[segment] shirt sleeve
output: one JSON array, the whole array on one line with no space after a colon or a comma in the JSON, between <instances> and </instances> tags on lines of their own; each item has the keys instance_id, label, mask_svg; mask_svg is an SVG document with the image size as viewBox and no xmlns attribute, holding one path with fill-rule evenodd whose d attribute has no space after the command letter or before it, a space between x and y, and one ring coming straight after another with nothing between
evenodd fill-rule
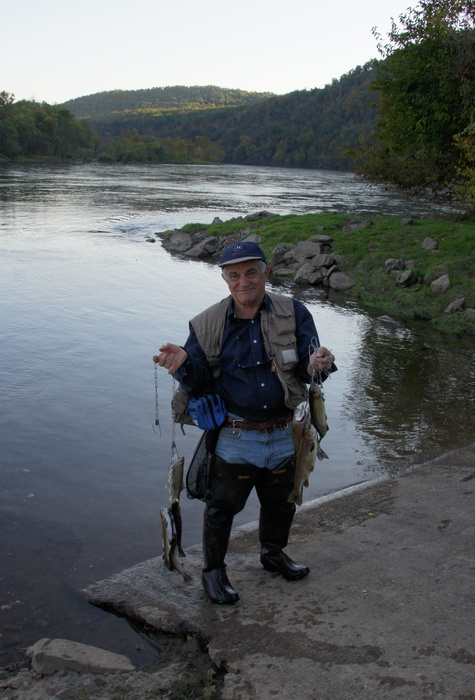
<instances>
[{"instance_id":1,"label":"shirt sleeve","mask_svg":"<svg viewBox=\"0 0 475 700\"><path fill-rule=\"evenodd\" d=\"M206 356L198 341L195 333L190 324L190 333L183 347L188 355L187 361L173 374L174 378L178 381L185 392L190 395L195 395L208 390L213 380L212 373L207 362Z\"/></svg>"},{"instance_id":2,"label":"shirt sleeve","mask_svg":"<svg viewBox=\"0 0 475 700\"><path fill-rule=\"evenodd\" d=\"M310 356L314 350L320 346L320 341L313 317L311 313L303 303L293 298L295 316L296 328L297 349L299 360L298 376L304 382L309 383L311 379L307 371ZM333 372L337 370L334 363L329 372L322 372L322 380L324 381Z\"/></svg>"}]
</instances>

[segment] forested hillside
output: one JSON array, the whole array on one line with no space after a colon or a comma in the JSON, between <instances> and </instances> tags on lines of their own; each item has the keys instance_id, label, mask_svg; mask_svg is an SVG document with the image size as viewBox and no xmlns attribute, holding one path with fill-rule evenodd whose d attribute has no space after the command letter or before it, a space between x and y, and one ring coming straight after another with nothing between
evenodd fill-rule
<instances>
[{"instance_id":1,"label":"forested hillside","mask_svg":"<svg viewBox=\"0 0 475 700\"><path fill-rule=\"evenodd\" d=\"M234 107L254 104L272 97L272 93L264 93L248 92L237 89L227 89L214 86L169 86L135 90L117 90L98 93L73 99L66 102L61 106L73 112L76 116L97 120L109 119L112 115L116 119L120 114L126 119L133 115L147 115L157 117L171 112L178 113L223 107Z\"/></svg>"},{"instance_id":2,"label":"forested hillside","mask_svg":"<svg viewBox=\"0 0 475 700\"><path fill-rule=\"evenodd\" d=\"M354 70L322 89L298 91L280 97L212 87L200 88L172 88L104 93L73 100L63 105L88 122L100 136L104 147L101 160L168 162L205 162L352 170L351 160L345 153L346 148L357 146L360 135L369 132L375 123L375 96L369 86L373 77L371 63Z\"/></svg>"}]
</instances>

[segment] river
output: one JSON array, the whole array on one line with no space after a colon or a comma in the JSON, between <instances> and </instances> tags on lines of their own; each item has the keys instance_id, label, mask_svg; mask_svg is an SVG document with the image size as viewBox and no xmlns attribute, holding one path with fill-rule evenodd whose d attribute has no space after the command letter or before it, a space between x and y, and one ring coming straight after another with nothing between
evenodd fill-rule
<instances>
[{"instance_id":1,"label":"river","mask_svg":"<svg viewBox=\"0 0 475 700\"><path fill-rule=\"evenodd\" d=\"M156 427L153 355L163 341L185 342L188 318L228 293L215 266L173 257L147 240L160 232L192 222L210 223L216 215L223 219L263 210L284 214L327 211L421 215L430 211L429 204L410 202L378 188L370 188L349 173L225 166L93 165L60 166L0 165L1 346L0 365L0 621L0 667L23 658L23 649L41 637L65 637L128 654L135 663L145 663L154 650L136 651L136 635L127 622L86 604L80 592L86 585L144 560L161 555L160 507L166 504L166 485L172 430L170 411L172 379L161 369L158 378L158 410L160 426ZM322 299L312 290L297 290L314 316L321 340L335 353L339 370L325 385L329 430L323 445L330 458L318 463L304 496L306 501L362 481L401 471L473 440L475 379L472 343L441 336L422 326L389 325L349 302ZM184 545L200 542L202 505L183 496ZM178 446L188 463L199 433L191 427L184 436L176 432ZM253 498L235 524L254 520L258 509Z\"/></svg>"}]
</instances>

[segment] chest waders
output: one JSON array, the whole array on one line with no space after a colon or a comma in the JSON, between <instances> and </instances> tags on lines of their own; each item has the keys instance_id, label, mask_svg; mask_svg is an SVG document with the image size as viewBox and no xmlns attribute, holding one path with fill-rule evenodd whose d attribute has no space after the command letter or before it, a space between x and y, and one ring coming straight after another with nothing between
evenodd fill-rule
<instances>
[{"instance_id":1,"label":"chest waders","mask_svg":"<svg viewBox=\"0 0 475 700\"><path fill-rule=\"evenodd\" d=\"M203 538L204 568L202 578L204 588L212 602L220 604L233 604L240 598L227 579L225 560L234 517L238 513L243 509L254 486L260 503L259 536L261 547L260 561L266 570L279 573L288 580L297 580L309 574L308 568L292 561L282 550L287 546L289 534L296 508L295 503L289 503L288 498L293 489L294 477L294 459L290 458L279 467L272 471L249 464L231 464L214 455L212 461L209 488L205 503Z\"/></svg>"}]
</instances>

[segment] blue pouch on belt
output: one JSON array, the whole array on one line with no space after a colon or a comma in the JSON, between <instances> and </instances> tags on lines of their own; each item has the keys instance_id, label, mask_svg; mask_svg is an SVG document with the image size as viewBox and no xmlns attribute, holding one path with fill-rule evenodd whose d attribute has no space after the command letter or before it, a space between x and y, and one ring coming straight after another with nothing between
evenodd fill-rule
<instances>
[{"instance_id":1,"label":"blue pouch on belt","mask_svg":"<svg viewBox=\"0 0 475 700\"><path fill-rule=\"evenodd\" d=\"M187 411L192 421L202 430L213 430L220 427L224 423L226 416L226 408L222 398L219 395L209 394L196 398L190 398L187 407Z\"/></svg>"}]
</instances>

